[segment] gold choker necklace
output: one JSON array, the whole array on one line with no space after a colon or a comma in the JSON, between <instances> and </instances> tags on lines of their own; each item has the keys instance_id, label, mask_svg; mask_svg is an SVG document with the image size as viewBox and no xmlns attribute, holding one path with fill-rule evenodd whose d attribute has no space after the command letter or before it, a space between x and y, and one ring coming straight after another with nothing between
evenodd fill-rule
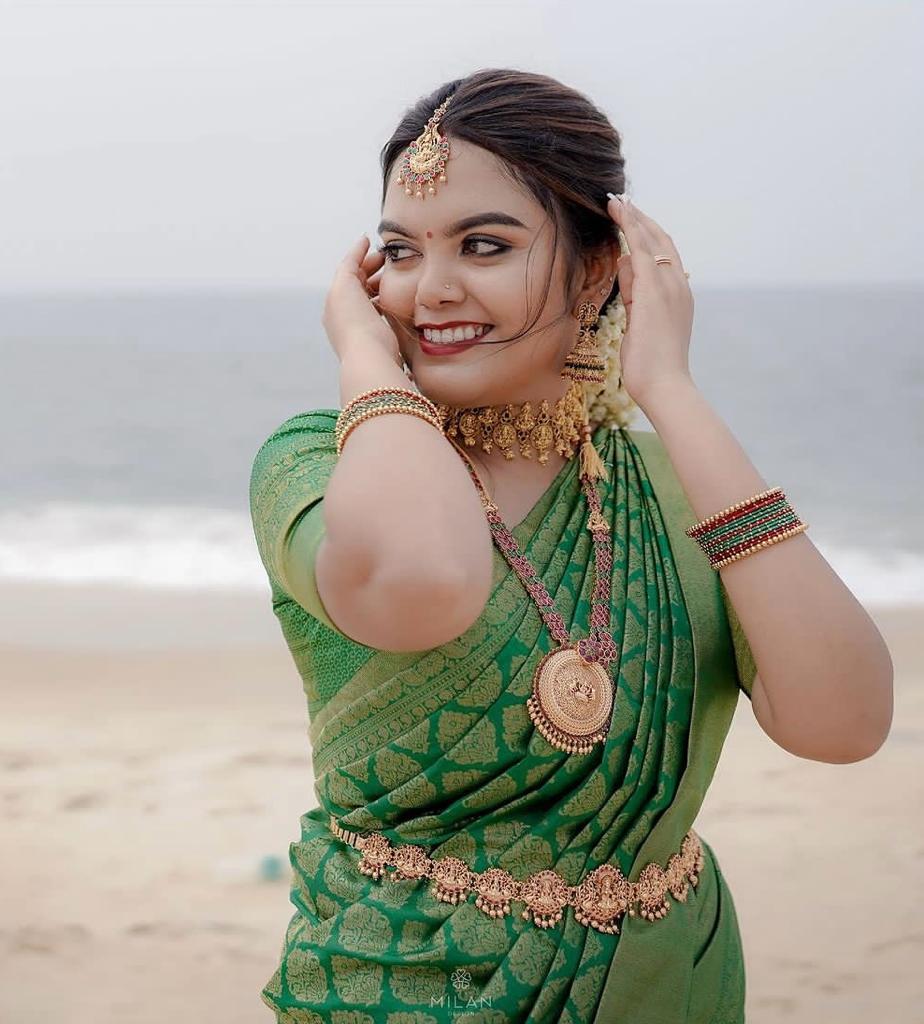
<instances>
[{"instance_id":1,"label":"gold choker necklace","mask_svg":"<svg viewBox=\"0 0 924 1024\"><path fill-rule=\"evenodd\" d=\"M584 416L583 383L573 380L566 392L551 410L547 399L541 400L538 413L534 414L529 400L521 405L509 403L503 406L453 407L443 404L437 405L445 433L449 438L461 436L466 446L470 447L480 443L483 451L490 454L496 444L507 459L513 459L516 448L524 458L532 458L534 448L538 452L539 464L546 464L553 449L567 459L572 458L581 441Z\"/></svg>"}]
</instances>

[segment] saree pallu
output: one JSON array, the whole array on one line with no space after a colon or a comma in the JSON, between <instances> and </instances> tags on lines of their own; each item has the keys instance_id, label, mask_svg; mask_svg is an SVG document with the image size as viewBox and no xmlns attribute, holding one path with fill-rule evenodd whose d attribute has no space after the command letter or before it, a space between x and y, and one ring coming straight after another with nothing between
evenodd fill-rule
<instances>
[{"instance_id":1,"label":"saree pallu","mask_svg":"<svg viewBox=\"0 0 924 1024\"><path fill-rule=\"evenodd\" d=\"M468 898L453 906L434 897L427 879L373 880L358 869L360 852L331 834L330 815L351 832L381 831L393 844L417 843L434 859L456 855L474 871L503 867L517 879L551 867L572 886L596 866L610 862L634 882L649 861L665 867L693 824L713 775L741 690L748 695L755 665L718 575L683 529L696 521L657 434L599 426L593 436L610 478L598 483L604 515L612 525L613 559L611 626L620 651L609 735L586 754L569 754L550 745L533 726L526 709L534 668L555 645L522 583L495 547L492 593L477 621L462 635L432 650L394 653L365 647L336 629L317 598L301 606L286 589L287 544L308 514L315 515L336 458L333 430L338 409L293 416L275 431L255 455L251 481L251 510L257 544L271 584L273 607L304 684L318 806L301 816L301 837L290 845L292 914L275 971L260 994L282 1024L441 1024L445 1022L601 1024L730 1024L744 1020L744 965L735 907L713 850L701 836L705 867L683 903L668 896L669 912L660 921L624 916L615 935L580 924L568 906L561 921L546 930L522 918L520 902L504 917L490 918ZM513 535L541 576L574 637L586 635L592 588L592 546L575 458L565 465Z\"/></svg>"}]
</instances>

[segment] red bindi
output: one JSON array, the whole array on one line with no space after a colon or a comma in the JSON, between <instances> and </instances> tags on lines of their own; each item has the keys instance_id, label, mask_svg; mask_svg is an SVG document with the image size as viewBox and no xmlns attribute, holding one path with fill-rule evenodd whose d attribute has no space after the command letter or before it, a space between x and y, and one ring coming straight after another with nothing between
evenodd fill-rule
<instances>
[{"instance_id":1,"label":"red bindi","mask_svg":"<svg viewBox=\"0 0 924 1024\"><path fill-rule=\"evenodd\" d=\"M432 238L432 232L428 230L427 232L427 236L428 238Z\"/></svg>"}]
</instances>

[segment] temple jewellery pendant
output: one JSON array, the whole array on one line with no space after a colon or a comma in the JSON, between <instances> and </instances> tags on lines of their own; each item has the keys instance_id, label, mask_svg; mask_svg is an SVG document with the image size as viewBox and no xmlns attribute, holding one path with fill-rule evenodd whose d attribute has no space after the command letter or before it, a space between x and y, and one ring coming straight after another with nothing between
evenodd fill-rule
<instances>
[{"instance_id":1,"label":"temple jewellery pendant","mask_svg":"<svg viewBox=\"0 0 924 1024\"><path fill-rule=\"evenodd\" d=\"M590 512L587 525L592 534L594 547L594 581L589 636L573 641L541 578L519 549L516 540L503 522L496 506L487 494L467 453L455 445L464 459L479 492L494 539L502 554L521 580L535 603L552 637L561 646L543 656L534 673L532 693L526 704L530 717L537 729L550 744L569 753L587 753L608 734L614 700L614 688L609 665L618 658L619 650L610 632L610 615L612 556L610 529L603 516L595 483L582 475L581 482Z\"/></svg>"}]
</instances>

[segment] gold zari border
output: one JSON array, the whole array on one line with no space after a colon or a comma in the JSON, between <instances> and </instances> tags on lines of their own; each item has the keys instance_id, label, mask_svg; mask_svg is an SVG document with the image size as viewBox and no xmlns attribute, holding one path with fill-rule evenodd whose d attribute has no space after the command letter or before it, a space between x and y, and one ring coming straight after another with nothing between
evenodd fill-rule
<instances>
[{"instance_id":1,"label":"gold zari border","mask_svg":"<svg viewBox=\"0 0 924 1024\"><path fill-rule=\"evenodd\" d=\"M685 903L690 885L695 886L706 863L700 839L692 829L684 836L680 853L671 855L666 870L653 861L645 866L636 882L630 882L617 866L600 864L573 887L555 871L546 868L519 881L502 868L491 868L483 872L474 872L459 858L450 855L433 861L422 847L412 844L394 844L379 832L357 833L342 828L332 814L329 827L336 837L363 852L358 865L361 872L379 881L390 867L393 880L430 878L432 895L443 901L457 904L472 892L476 893L475 905L491 918L511 913L510 899L525 902L522 917L545 929L561 921L566 905L574 908L576 921L604 933L619 933L618 921L626 913L652 921L665 917L669 910L668 894Z\"/></svg>"}]
</instances>

